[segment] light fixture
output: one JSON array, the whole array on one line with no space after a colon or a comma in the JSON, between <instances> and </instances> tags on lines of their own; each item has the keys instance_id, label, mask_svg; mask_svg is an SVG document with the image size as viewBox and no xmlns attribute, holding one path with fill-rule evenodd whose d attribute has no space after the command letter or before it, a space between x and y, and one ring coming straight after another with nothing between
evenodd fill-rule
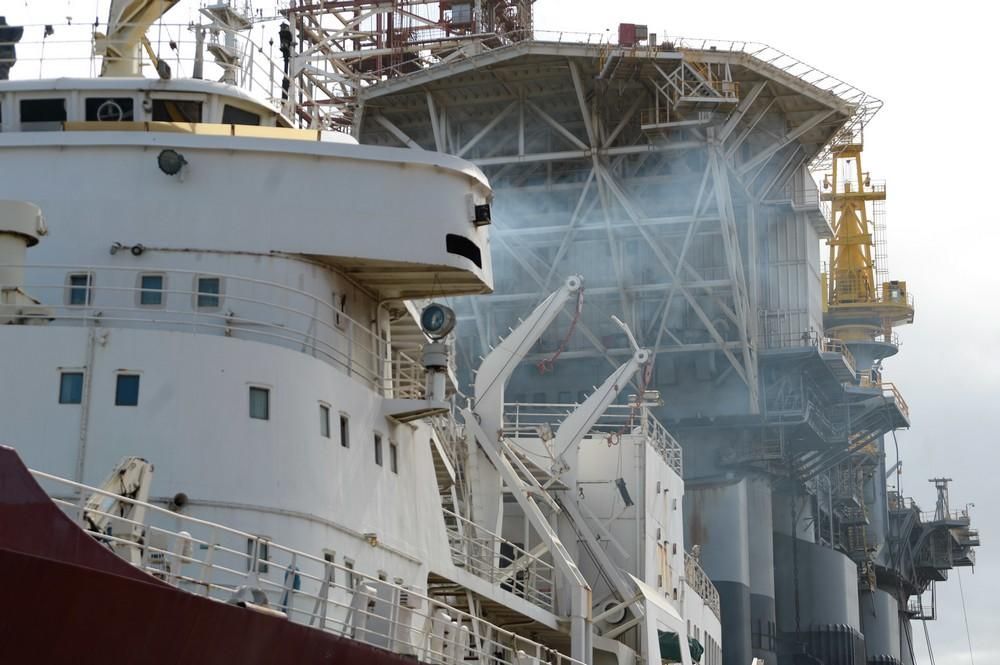
<instances>
[{"instance_id":1,"label":"light fixture","mask_svg":"<svg viewBox=\"0 0 1000 665\"><path fill-rule=\"evenodd\" d=\"M157 158L157 162L158 166L163 173L172 176L177 175L187 163L186 159L179 153L172 149L165 149L160 152Z\"/></svg>"},{"instance_id":2,"label":"light fixture","mask_svg":"<svg viewBox=\"0 0 1000 665\"><path fill-rule=\"evenodd\" d=\"M489 204L476 204L474 207L474 213L473 224L476 226L483 226L491 224L491 209Z\"/></svg>"},{"instance_id":3,"label":"light fixture","mask_svg":"<svg viewBox=\"0 0 1000 665\"><path fill-rule=\"evenodd\" d=\"M424 308L420 317L420 324L423 332L435 341L440 340L447 336L453 329L455 325L456 319L454 311L450 308L444 305L437 303L431 303Z\"/></svg>"}]
</instances>

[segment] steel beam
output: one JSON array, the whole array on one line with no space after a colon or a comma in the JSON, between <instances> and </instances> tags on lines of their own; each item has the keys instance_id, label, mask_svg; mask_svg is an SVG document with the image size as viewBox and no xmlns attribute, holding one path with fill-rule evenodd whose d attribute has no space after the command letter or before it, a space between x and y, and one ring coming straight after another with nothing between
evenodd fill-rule
<instances>
[{"instance_id":1,"label":"steel beam","mask_svg":"<svg viewBox=\"0 0 1000 665\"><path fill-rule=\"evenodd\" d=\"M382 114L375 114L374 120L392 134L396 138L408 147L418 150L424 150L423 148Z\"/></svg>"}]
</instances>

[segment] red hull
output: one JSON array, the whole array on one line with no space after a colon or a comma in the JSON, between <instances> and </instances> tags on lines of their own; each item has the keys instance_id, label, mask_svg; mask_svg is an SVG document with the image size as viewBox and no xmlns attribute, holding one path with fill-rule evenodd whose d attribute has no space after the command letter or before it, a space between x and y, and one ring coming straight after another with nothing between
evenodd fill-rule
<instances>
[{"instance_id":1,"label":"red hull","mask_svg":"<svg viewBox=\"0 0 1000 665\"><path fill-rule=\"evenodd\" d=\"M0 446L0 607L0 664L87 663L197 664L201 665L373 663L379 665L413 665L413 660L279 618L195 596L169 586L129 565L78 528L47 496L12 449Z\"/></svg>"}]
</instances>

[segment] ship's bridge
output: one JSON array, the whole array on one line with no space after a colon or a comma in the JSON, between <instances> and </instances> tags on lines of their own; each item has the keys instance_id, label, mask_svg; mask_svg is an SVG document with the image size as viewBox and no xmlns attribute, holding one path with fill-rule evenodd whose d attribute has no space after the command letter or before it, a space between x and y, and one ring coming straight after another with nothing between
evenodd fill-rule
<instances>
[{"instance_id":1,"label":"ship's bridge","mask_svg":"<svg viewBox=\"0 0 1000 665\"><path fill-rule=\"evenodd\" d=\"M293 128L281 114L232 85L201 80L161 80L120 78L0 81L0 153L5 163L20 165L3 186L2 198L33 201L42 207L56 235L60 235L61 217L84 212L106 220L103 230L112 239L132 237L147 248L204 249L299 256L332 267L381 301L488 292L493 287L488 242L491 190L478 168L453 156L362 146L343 132ZM81 179L102 176L108 178L98 187L80 188ZM159 212L172 215L169 223L156 223ZM142 191L142 197L124 196L129 191ZM47 201L57 193L63 200ZM211 223L202 223L208 210Z\"/></svg>"}]
</instances>

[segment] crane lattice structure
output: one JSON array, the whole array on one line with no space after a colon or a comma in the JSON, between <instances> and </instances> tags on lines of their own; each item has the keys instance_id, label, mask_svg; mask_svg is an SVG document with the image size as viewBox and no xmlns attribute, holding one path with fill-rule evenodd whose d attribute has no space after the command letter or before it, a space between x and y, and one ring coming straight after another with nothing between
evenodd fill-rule
<instances>
[{"instance_id":1,"label":"crane lattice structure","mask_svg":"<svg viewBox=\"0 0 1000 665\"><path fill-rule=\"evenodd\" d=\"M283 50L288 53L286 72L288 85L284 111L305 127L348 130L352 127L358 92L365 87L467 55L470 45L495 49L531 35L533 0L469 0L465 1L381 0L289 0L281 14L289 21L283 37Z\"/></svg>"}]
</instances>

